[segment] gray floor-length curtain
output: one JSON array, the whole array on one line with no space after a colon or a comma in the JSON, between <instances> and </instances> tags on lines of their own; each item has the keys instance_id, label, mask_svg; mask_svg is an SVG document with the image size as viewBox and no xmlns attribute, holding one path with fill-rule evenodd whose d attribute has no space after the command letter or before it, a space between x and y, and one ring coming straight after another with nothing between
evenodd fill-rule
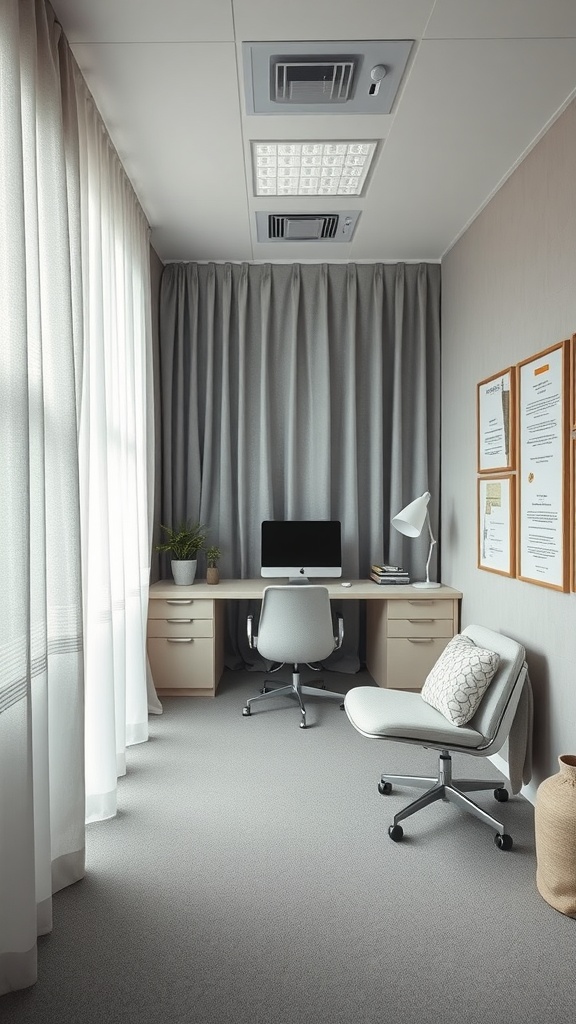
<instances>
[{"instance_id":1,"label":"gray floor-length curtain","mask_svg":"<svg viewBox=\"0 0 576 1024\"><path fill-rule=\"evenodd\" d=\"M224 577L257 577L260 569L260 526L262 519L334 518L342 521L344 577L367 577L372 560L393 559L422 574L428 547L427 536L409 542L390 527L391 516L428 488L432 494L429 514L436 525L439 505L440 373L440 265L345 264L172 264L163 268L160 303L161 441L161 523L173 525L185 518L199 519L210 528L209 540L222 548L221 572ZM356 671L362 652L358 646L358 614L347 606L345 656L338 661L338 669ZM228 644L228 665L252 660L242 643L244 626L239 617L237 633L232 622ZM169 564L164 562L163 576L170 577Z\"/></svg>"}]
</instances>

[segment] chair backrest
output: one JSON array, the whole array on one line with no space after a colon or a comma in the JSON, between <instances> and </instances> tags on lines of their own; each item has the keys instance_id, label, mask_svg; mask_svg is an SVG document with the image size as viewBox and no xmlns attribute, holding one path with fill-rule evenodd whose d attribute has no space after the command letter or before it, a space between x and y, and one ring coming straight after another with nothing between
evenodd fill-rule
<instances>
[{"instance_id":1,"label":"chair backrest","mask_svg":"<svg viewBox=\"0 0 576 1024\"><path fill-rule=\"evenodd\" d=\"M500 658L498 669L475 714L467 725L481 734L490 750L498 750L508 735L521 695L525 674L525 649L519 642L486 627L478 625L469 625L461 631L477 645L497 653Z\"/></svg>"},{"instance_id":2,"label":"chair backrest","mask_svg":"<svg viewBox=\"0 0 576 1024\"><path fill-rule=\"evenodd\" d=\"M309 663L325 659L335 649L335 643L328 589L321 585L300 585L271 586L264 588L257 634L257 649L266 660L291 663Z\"/></svg>"}]
</instances>

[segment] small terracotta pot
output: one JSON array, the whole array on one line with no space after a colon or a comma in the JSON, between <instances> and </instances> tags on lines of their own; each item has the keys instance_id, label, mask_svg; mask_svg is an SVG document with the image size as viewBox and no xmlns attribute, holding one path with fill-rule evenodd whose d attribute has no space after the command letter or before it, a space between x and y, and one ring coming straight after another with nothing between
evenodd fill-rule
<instances>
[{"instance_id":1,"label":"small terracotta pot","mask_svg":"<svg viewBox=\"0 0 576 1024\"><path fill-rule=\"evenodd\" d=\"M218 567L212 566L207 567L207 584L211 584L214 585L219 583L220 577L219 571Z\"/></svg>"}]
</instances>

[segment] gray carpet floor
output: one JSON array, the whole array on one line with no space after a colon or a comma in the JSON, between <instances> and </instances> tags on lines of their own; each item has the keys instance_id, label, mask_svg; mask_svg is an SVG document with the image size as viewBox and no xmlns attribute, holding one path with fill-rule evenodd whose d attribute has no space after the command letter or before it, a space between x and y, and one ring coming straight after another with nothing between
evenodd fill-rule
<instances>
[{"instance_id":1,"label":"gray carpet floor","mask_svg":"<svg viewBox=\"0 0 576 1024\"><path fill-rule=\"evenodd\" d=\"M433 774L437 754L410 746L367 740L356 733L337 704L309 701L308 730L299 729L299 710L282 699L242 717L245 698L258 692L262 676L227 671L215 699L165 698L163 717L151 717L151 741L130 749L128 774L120 786L118 818L87 827L87 878L54 897L54 932L39 941L39 980L36 987L0 998L0 1019L8 1024L81 1022L131 1024L371 1024L440 1021L444 1024L562 1024L574 1018L576 1003L576 921L557 913L537 894L532 805L519 796L497 806L488 792L478 799L502 812L515 844L511 853L496 849L490 828L446 803L434 804L405 823L405 840L396 845L386 835L393 813L415 796L406 788L383 797L376 790L381 771ZM454 760L455 776L499 776L492 764L473 758ZM327 675L327 687L340 690L367 682L366 677Z\"/></svg>"}]
</instances>

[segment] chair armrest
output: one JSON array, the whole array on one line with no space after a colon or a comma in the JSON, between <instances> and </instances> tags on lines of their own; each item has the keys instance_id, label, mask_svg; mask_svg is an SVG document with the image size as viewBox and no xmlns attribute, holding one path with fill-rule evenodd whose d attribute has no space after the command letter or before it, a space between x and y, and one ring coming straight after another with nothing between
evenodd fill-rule
<instances>
[{"instance_id":1,"label":"chair armrest","mask_svg":"<svg viewBox=\"0 0 576 1024\"><path fill-rule=\"evenodd\" d=\"M337 636L334 637L335 643L335 650L339 649L342 645L344 636L344 627L343 618L340 614L337 617L337 630L338 628Z\"/></svg>"}]
</instances>

